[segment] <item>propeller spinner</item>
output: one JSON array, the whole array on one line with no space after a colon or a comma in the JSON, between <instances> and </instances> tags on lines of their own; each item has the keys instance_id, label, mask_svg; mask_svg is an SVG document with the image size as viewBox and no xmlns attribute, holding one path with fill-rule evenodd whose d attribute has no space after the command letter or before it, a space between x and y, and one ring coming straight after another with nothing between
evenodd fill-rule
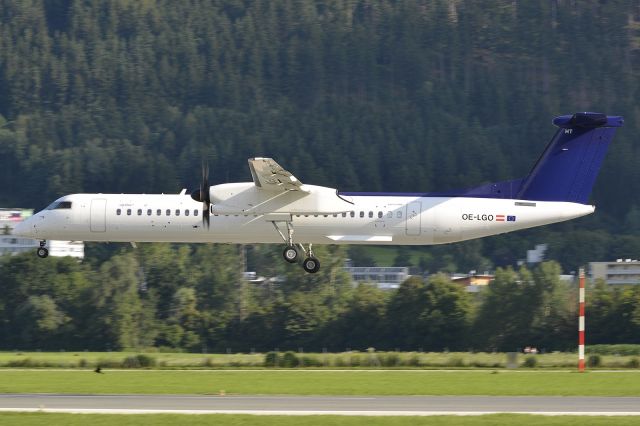
<instances>
[{"instance_id":1,"label":"propeller spinner","mask_svg":"<svg viewBox=\"0 0 640 426\"><path fill-rule=\"evenodd\" d=\"M208 230L210 226L210 209L211 203L210 198L208 177L209 171L208 164L203 162L202 167L202 177L201 181L200 188L196 190L191 193L191 198L196 201L203 202L202 211L203 226L205 226Z\"/></svg>"}]
</instances>

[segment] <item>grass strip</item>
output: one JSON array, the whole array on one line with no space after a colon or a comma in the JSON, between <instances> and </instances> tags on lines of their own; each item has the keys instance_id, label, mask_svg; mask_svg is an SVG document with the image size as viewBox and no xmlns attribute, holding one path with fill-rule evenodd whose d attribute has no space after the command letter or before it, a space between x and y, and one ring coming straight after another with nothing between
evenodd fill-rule
<instances>
[{"instance_id":1,"label":"grass strip","mask_svg":"<svg viewBox=\"0 0 640 426\"><path fill-rule=\"evenodd\" d=\"M530 395L551 396L640 396L640 376L624 372L577 373L552 371L504 372L476 371L450 371L398 370L378 371L241 370L237 371L219 370L197 371L145 370L107 370L101 375L88 370L14 370L0 370L0 393L22 393L135 394L181 394L292 395L479 395L502 396Z\"/></svg>"},{"instance_id":2,"label":"grass strip","mask_svg":"<svg viewBox=\"0 0 640 426\"><path fill-rule=\"evenodd\" d=\"M308 426L356 425L377 426L419 426L423 425L440 426L455 424L465 426L504 425L525 424L529 426L545 425L550 426L592 425L597 426L634 426L638 424L638 417L616 417L548 416L503 414L475 416L384 417L328 416L262 416L240 415L168 415L164 414L138 415L72 414L26 413L0 413L0 424L19 426L49 426L53 425L82 426L89 424L93 426L120 425L142 426L151 425L166 426L184 425L195 426L216 424L230 426L269 425L280 426L297 426L301 424Z\"/></svg>"}]
</instances>

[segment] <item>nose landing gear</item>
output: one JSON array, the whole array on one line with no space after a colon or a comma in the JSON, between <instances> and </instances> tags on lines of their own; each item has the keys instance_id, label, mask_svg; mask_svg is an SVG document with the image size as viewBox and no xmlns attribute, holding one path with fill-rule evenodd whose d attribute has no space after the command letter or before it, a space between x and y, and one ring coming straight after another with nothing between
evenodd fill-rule
<instances>
[{"instance_id":1,"label":"nose landing gear","mask_svg":"<svg viewBox=\"0 0 640 426\"><path fill-rule=\"evenodd\" d=\"M40 244L40 246L37 250L36 252L37 256L41 258L45 258L48 257L49 253L48 249L44 246L46 246L46 240L41 240L39 244Z\"/></svg>"}]
</instances>

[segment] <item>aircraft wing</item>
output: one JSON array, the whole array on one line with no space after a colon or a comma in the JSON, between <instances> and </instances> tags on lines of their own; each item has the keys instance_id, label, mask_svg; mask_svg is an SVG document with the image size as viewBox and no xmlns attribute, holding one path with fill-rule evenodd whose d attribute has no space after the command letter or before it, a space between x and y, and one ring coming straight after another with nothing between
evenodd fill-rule
<instances>
[{"instance_id":1,"label":"aircraft wing","mask_svg":"<svg viewBox=\"0 0 640 426\"><path fill-rule=\"evenodd\" d=\"M302 183L288 171L283 168L271 158L256 157L248 160L249 165L255 186L260 189L279 192L292 191L296 191L309 192Z\"/></svg>"}]
</instances>

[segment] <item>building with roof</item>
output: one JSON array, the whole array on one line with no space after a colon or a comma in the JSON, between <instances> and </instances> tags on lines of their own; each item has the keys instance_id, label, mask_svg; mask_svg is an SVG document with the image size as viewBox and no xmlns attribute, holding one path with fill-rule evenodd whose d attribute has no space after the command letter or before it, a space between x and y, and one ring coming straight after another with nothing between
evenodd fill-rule
<instances>
[{"instance_id":1,"label":"building with roof","mask_svg":"<svg viewBox=\"0 0 640 426\"><path fill-rule=\"evenodd\" d=\"M464 286L467 292L474 293L479 292L481 288L488 286L489 284L495 277L494 275L486 273L484 274L478 274L473 271L468 274L458 275L454 275L451 277L451 281L457 284Z\"/></svg>"},{"instance_id":2,"label":"building with roof","mask_svg":"<svg viewBox=\"0 0 640 426\"><path fill-rule=\"evenodd\" d=\"M395 289L399 288L400 284L410 277L408 267L360 267L346 266L343 270L350 274L351 278L354 283L369 283L375 285L380 289L387 290Z\"/></svg>"},{"instance_id":3,"label":"building with roof","mask_svg":"<svg viewBox=\"0 0 640 426\"><path fill-rule=\"evenodd\" d=\"M590 276L593 280L600 279L604 280L609 285L640 285L640 261L633 259L617 259L616 261L604 262L589 262L589 268Z\"/></svg>"}]
</instances>

